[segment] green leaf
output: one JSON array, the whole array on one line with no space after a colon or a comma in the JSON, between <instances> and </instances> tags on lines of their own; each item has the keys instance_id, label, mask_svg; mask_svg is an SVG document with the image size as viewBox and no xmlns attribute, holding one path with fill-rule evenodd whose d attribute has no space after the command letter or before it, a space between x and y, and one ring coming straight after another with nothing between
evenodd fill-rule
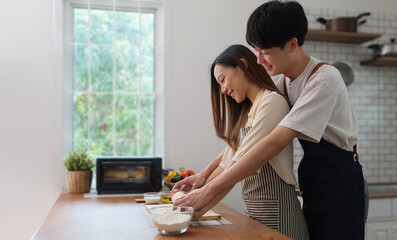
<instances>
[{"instance_id":1,"label":"green leaf","mask_svg":"<svg viewBox=\"0 0 397 240\"><path fill-rule=\"evenodd\" d=\"M87 151L88 150L77 150L71 153L70 153L68 157L64 160L64 164L65 168L69 171L90 171L94 168L95 164L89 155Z\"/></svg>"}]
</instances>

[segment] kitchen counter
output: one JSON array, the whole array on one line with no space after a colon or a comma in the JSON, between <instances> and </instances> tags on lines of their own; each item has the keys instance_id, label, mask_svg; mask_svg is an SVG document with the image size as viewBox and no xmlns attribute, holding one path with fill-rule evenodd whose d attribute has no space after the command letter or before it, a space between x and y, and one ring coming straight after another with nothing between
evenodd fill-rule
<instances>
[{"instance_id":1,"label":"kitchen counter","mask_svg":"<svg viewBox=\"0 0 397 240\"><path fill-rule=\"evenodd\" d=\"M397 197L397 184L395 183L386 183L384 184L368 184L368 190L370 199L371 198L380 198Z\"/></svg>"},{"instance_id":2,"label":"kitchen counter","mask_svg":"<svg viewBox=\"0 0 397 240\"><path fill-rule=\"evenodd\" d=\"M259 239L291 239L284 235L270 228L221 203L212 209L232 224L212 226L190 226L188 230L183 235L168 236L160 234L156 229L149 225L144 215L145 207L145 203L136 203L134 198L143 198L130 196L114 197L100 197L84 198L84 194L71 194L68 192L63 192L59 197L42 225L32 239L36 240L69 239L77 240L80 239L93 239L97 240L106 239L115 239L119 240L124 239L194 239Z\"/></svg>"}]
</instances>

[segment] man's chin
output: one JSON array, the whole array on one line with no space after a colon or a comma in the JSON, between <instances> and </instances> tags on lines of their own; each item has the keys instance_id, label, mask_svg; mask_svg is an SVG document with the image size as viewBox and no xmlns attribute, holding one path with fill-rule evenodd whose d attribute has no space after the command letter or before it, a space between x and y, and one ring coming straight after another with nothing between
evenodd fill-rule
<instances>
[{"instance_id":1,"label":"man's chin","mask_svg":"<svg viewBox=\"0 0 397 240\"><path fill-rule=\"evenodd\" d=\"M269 70L271 71L267 71L268 75L270 76L274 76L279 75L273 71Z\"/></svg>"},{"instance_id":2,"label":"man's chin","mask_svg":"<svg viewBox=\"0 0 397 240\"><path fill-rule=\"evenodd\" d=\"M282 74L276 71L272 68L273 69L267 70L268 75L272 77L276 76L280 74Z\"/></svg>"}]
</instances>

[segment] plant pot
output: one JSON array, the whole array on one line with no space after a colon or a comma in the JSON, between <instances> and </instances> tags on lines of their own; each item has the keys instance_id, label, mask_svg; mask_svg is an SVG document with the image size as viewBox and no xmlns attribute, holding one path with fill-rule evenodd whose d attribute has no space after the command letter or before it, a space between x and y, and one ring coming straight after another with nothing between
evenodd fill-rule
<instances>
[{"instance_id":1,"label":"plant pot","mask_svg":"<svg viewBox=\"0 0 397 240\"><path fill-rule=\"evenodd\" d=\"M87 193L89 192L91 188L92 176L92 171L67 171L68 180L69 184L69 188L71 193Z\"/></svg>"}]
</instances>

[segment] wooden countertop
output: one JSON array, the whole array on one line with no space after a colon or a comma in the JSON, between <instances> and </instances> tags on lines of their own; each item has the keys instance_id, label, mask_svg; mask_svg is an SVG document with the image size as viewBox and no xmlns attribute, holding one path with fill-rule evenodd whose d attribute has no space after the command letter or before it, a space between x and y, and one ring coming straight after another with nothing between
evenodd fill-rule
<instances>
[{"instance_id":1,"label":"wooden countertop","mask_svg":"<svg viewBox=\"0 0 397 240\"><path fill-rule=\"evenodd\" d=\"M233 224L220 225L218 226L190 226L188 230L183 235L168 236L160 234L156 228L150 227L141 211L146 211L144 203L135 203L134 199L142 197L121 196L123 197L84 198L84 194L71 194L68 192L63 192L59 197L42 225L32 239L36 240L71 239L75 240L82 239L93 239L97 240L106 239L113 239L117 240L124 239L194 239L256 239L277 239L281 240L290 238L256 221L221 203L212 209Z\"/></svg>"}]
</instances>

